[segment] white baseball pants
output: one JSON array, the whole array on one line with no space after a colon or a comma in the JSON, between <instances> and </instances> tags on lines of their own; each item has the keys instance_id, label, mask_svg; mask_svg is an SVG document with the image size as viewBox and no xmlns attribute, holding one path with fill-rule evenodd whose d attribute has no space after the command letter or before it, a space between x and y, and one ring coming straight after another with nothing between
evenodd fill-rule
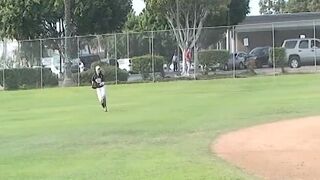
<instances>
[{"instance_id":1,"label":"white baseball pants","mask_svg":"<svg viewBox=\"0 0 320 180\"><path fill-rule=\"evenodd\" d=\"M105 87L100 87L102 88L98 88L96 89L99 102L102 103L103 99L107 97L106 96Z\"/></svg>"}]
</instances>

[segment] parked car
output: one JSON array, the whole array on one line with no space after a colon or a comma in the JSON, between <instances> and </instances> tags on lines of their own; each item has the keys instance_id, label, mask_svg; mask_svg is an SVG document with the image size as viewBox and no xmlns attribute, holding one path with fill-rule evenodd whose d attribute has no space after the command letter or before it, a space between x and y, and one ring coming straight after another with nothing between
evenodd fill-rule
<instances>
[{"instance_id":1,"label":"parked car","mask_svg":"<svg viewBox=\"0 0 320 180\"><path fill-rule=\"evenodd\" d=\"M79 57L80 58L74 60L72 66L71 65L71 70L74 74L75 73L79 72L79 67L80 69L80 71L85 71L91 68L92 63L99 61L100 61L100 59L99 55L96 55L91 54L87 55L83 55Z\"/></svg>"},{"instance_id":2,"label":"parked car","mask_svg":"<svg viewBox=\"0 0 320 180\"><path fill-rule=\"evenodd\" d=\"M64 71L63 66L60 70L61 65L60 64L60 56L59 54L55 54L53 55L51 56L53 57L45 57L41 58L42 66L45 68L49 68L52 72L54 74L58 76L60 76Z\"/></svg>"},{"instance_id":3,"label":"parked car","mask_svg":"<svg viewBox=\"0 0 320 180\"><path fill-rule=\"evenodd\" d=\"M70 60L72 61L71 70L72 73L76 73L80 72L80 73L86 70L87 70L82 62L78 57L77 59Z\"/></svg>"},{"instance_id":4,"label":"parked car","mask_svg":"<svg viewBox=\"0 0 320 180\"><path fill-rule=\"evenodd\" d=\"M235 68L236 69L241 69L239 70L245 69L245 61L247 54L248 53L242 52L238 52L236 53L231 53L229 57L228 62L224 65L223 69L226 71L231 70Z\"/></svg>"},{"instance_id":5,"label":"parked car","mask_svg":"<svg viewBox=\"0 0 320 180\"><path fill-rule=\"evenodd\" d=\"M124 71L131 72L132 70L132 63L131 59L127 58L123 59L118 59L117 61L119 69L126 70Z\"/></svg>"},{"instance_id":6,"label":"parked car","mask_svg":"<svg viewBox=\"0 0 320 180\"><path fill-rule=\"evenodd\" d=\"M103 62L111 66L115 66L115 64L116 60L113 58L109 59L102 59L101 62ZM117 66L119 69L119 64L117 61Z\"/></svg>"},{"instance_id":7,"label":"parked car","mask_svg":"<svg viewBox=\"0 0 320 180\"><path fill-rule=\"evenodd\" d=\"M303 65L313 65L320 62L320 41L319 39L309 38L305 38L301 39L291 39L285 40L282 46L282 47L286 49L286 55L288 62L289 66L292 68L298 68L302 66Z\"/></svg>"},{"instance_id":8,"label":"parked car","mask_svg":"<svg viewBox=\"0 0 320 180\"><path fill-rule=\"evenodd\" d=\"M265 65L272 66L272 62L270 62L269 56L271 49L271 47L268 46L264 47L259 47L255 48L246 56L245 60L245 64L246 66L249 61L254 60L257 68L261 68Z\"/></svg>"},{"instance_id":9,"label":"parked car","mask_svg":"<svg viewBox=\"0 0 320 180\"><path fill-rule=\"evenodd\" d=\"M99 55L95 55L92 54L88 55L84 55L79 57L80 61L84 64L84 70L87 70L91 68L92 63L99 61L100 61L100 59Z\"/></svg>"}]
</instances>

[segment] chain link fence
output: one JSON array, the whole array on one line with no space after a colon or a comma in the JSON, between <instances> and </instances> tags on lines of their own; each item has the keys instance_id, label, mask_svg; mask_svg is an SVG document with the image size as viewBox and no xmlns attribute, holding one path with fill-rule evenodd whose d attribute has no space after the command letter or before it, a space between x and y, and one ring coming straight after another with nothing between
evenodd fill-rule
<instances>
[{"instance_id":1,"label":"chain link fence","mask_svg":"<svg viewBox=\"0 0 320 180\"><path fill-rule=\"evenodd\" d=\"M17 89L40 88L61 86L67 78L71 79L72 86L79 86L90 85L90 80L96 65L102 65L108 84L165 81L180 79L201 79L224 78L235 78L256 75L277 75L283 73L319 73L318 64L320 60L320 21L314 21L285 22L279 23L243 25L225 27L203 28L201 34L191 50L192 58L187 75L183 73L184 61L184 53L176 39L173 31L138 32L129 32L114 34L95 35L66 38L54 38L22 41L6 40L0 41L0 89ZM67 43L69 48L65 48Z\"/></svg>"}]
</instances>

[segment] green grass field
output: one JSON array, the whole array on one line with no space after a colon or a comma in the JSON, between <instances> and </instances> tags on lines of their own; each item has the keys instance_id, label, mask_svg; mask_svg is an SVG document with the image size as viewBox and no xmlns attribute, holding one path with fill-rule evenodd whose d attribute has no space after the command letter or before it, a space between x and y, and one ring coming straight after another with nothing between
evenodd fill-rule
<instances>
[{"instance_id":1,"label":"green grass field","mask_svg":"<svg viewBox=\"0 0 320 180\"><path fill-rule=\"evenodd\" d=\"M262 123L289 118L320 114L319 110L320 98L320 80L319 75L291 75L293 76L266 77L204 81L187 81L164 83L108 86L109 94L110 112L105 114L97 103L94 91L87 87L64 89L54 89L7 92L0 92L0 179L110 179L115 180L131 179L142 180L157 179L161 180L208 179L249 179L253 177L230 165L217 158L210 150L210 145L219 134L236 129Z\"/></svg>"}]
</instances>

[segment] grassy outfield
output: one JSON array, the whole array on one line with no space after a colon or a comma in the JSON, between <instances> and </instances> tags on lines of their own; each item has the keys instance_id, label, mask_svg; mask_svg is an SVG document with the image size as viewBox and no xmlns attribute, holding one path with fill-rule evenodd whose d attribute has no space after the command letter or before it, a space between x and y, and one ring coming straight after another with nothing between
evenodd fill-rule
<instances>
[{"instance_id":1,"label":"grassy outfield","mask_svg":"<svg viewBox=\"0 0 320 180\"><path fill-rule=\"evenodd\" d=\"M0 92L0 179L99 179L103 180L126 179L146 180L153 179L165 180L204 179L250 179L250 176L215 157L210 150L210 145L217 136L224 132L256 124L289 118L320 114L319 108L320 102L320 75L293 75L291 76L250 78L251 79L234 79L203 81L193 81L147 84L109 86L110 113L104 113L97 103L94 91L87 87L66 89L54 89L8 92Z\"/></svg>"}]
</instances>

